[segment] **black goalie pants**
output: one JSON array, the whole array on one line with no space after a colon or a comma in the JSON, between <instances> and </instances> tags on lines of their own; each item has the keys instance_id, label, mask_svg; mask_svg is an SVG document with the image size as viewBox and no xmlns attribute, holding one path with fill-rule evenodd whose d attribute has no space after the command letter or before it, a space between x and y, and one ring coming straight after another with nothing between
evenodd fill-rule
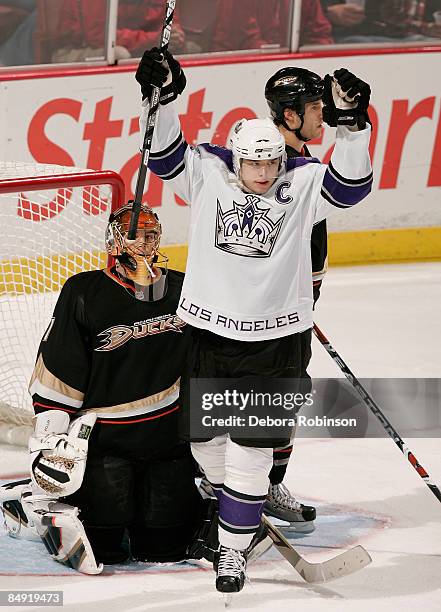
<instances>
[{"instance_id":1,"label":"black goalie pants","mask_svg":"<svg viewBox=\"0 0 441 612\"><path fill-rule=\"evenodd\" d=\"M80 508L80 515L95 554L99 560L105 563L118 562L129 556L124 551L128 536L131 556L137 560L161 562L183 560L186 556L186 549L202 519L202 501L194 482L195 466L188 444L183 443L147 460L133 460L107 455L100 456L95 454L88 459L83 483L78 492L69 497L65 501Z\"/></svg>"}]
</instances>

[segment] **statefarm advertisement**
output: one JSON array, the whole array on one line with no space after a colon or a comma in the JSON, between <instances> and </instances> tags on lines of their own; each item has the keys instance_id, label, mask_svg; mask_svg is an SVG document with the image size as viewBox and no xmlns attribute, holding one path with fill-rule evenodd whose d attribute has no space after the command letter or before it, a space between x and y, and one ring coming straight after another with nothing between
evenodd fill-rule
<instances>
[{"instance_id":1,"label":"statefarm advertisement","mask_svg":"<svg viewBox=\"0 0 441 612\"><path fill-rule=\"evenodd\" d=\"M441 226L441 208L439 204L439 188L441 184L441 121L439 92L431 75L438 73L441 54L437 52L382 53L367 55L236 62L211 65L184 65L188 83L177 104L185 137L190 143L207 142L226 145L233 124L240 118L265 117L268 113L263 93L265 82L274 72L285 65L299 65L323 75L341 67L351 70L372 85L372 93L370 113L374 129L371 146L375 180L373 194L364 202L349 212L337 212L329 221L330 231L338 231ZM31 161L117 171L125 182L127 199L133 196L139 164L139 135L140 91L134 77L135 67L118 71L109 69L97 74L62 72L57 76L0 80L0 153L3 160ZM160 179L148 174L144 199L158 210L164 226L164 244L182 244L186 242L189 217L188 207ZM335 137L335 130L326 126L321 139L310 143L311 153L326 162L329 158ZM57 222L51 218L44 223Z\"/></svg>"}]
</instances>

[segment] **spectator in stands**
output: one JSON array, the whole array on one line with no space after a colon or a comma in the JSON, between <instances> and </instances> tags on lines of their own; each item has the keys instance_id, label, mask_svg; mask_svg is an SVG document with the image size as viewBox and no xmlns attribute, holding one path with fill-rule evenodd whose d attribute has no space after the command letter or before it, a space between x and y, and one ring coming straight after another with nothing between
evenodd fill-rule
<instances>
[{"instance_id":1,"label":"spectator in stands","mask_svg":"<svg viewBox=\"0 0 441 612\"><path fill-rule=\"evenodd\" d=\"M221 0L219 4L213 47L213 51L226 51L246 49L259 49L275 46L289 46L288 34L291 0L241 0L239 4L233 0ZM301 34L301 44L332 44L331 25L323 13L319 0L309 0L302 5Z\"/></svg>"},{"instance_id":2,"label":"spectator in stands","mask_svg":"<svg viewBox=\"0 0 441 612\"><path fill-rule=\"evenodd\" d=\"M28 65L34 63L34 54L33 35L36 23L36 0L2 0L0 3L0 66Z\"/></svg>"},{"instance_id":3,"label":"spectator in stands","mask_svg":"<svg viewBox=\"0 0 441 612\"><path fill-rule=\"evenodd\" d=\"M365 0L361 2L354 0L321 0L327 16L333 27L333 33L336 43L347 43L392 42L405 42L436 41L441 37L441 25L434 22L433 13L441 9L441 0L421 0L417 3L410 0L385 0L381 2L374 0Z\"/></svg>"},{"instance_id":4,"label":"spectator in stands","mask_svg":"<svg viewBox=\"0 0 441 612\"><path fill-rule=\"evenodd\" d=\"M319 0L309 0L302 3L302 7L300 33L300 45L322 45L333 44L334 40L332 34L332 25L324 13Z\"/></svg>"},{"instance_id":5,"label":"spectator in stands","mask_svg":"<svg viewBox=\"0 0 441 612\"><path fill-rule=\"evenodd\" d=\"M189 0L179 0L179 16L181 24L185 34L185 53L190 53L194 54L208 51L212 49L213 34L217 17L218 7L222 0Z\"/></svg>"},{"instance_id":6,"label":"spectator in stands","mask_svg":"<svg viewBox=\"0 0 441 612\"><path fill-rule=\"evenodd\" d=\"M96 56L99 49L104 53L103 47L104 43L106 10L106 0L95 0L91 2L84 0L65 0L60 18L59 31L65 33L63 41L60 37L60 48L54 53L53 60L57 62L64 61L79 61L88 56ZM119 0L118 10L116 59L123 59L140 56L145 49L157 45L165 13L165 4L163 0ZM174 53L179 53L184 51L185 36L179 21L179 15L176 11L173 23L170 47Z\"/></svg>"},{"instance_id":7,"label":"spectator in stands","mask_svg":"<svg viewBox=\"0 0 441 612\"><path fill-rule=\"evenodd\" d=\"M246 49L259 49L269 45L274 44L274 39L279 37L279 22L276 15L271 15L271 20L272 26L269 30L270 38L266 39L259 25L257 17L257 4L256 0L241 0L239 3L234 0L221 0L218 7L215 30L213 38L213 51L228 51Z\"/></svg>"}]
</instances>

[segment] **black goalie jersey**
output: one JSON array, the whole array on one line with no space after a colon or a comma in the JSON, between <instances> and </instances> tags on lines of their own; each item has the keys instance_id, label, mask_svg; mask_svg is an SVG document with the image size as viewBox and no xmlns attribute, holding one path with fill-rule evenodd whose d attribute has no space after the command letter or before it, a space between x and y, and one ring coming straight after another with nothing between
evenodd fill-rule
<instances>
[{"instance_id":1,"label":"black goalie jersey","mask_svg":"<svg viewBox=\"0 0 441 612\"><path fill-rule=\"evenodd\" d=\"M110 451L138 457L151 455L151 441L156 449L161 445L166 431L167 445L177 441L176 429L180 372L185 358L187 336L184 323L176 314L184 274L170 269L168 275L168 292L163 298L154 302L135 299L133 286L130 281L122 282L114 268L104 270L80 273L70 278L65 284L58 299L51 322L41 342L36 363L29 388L37 414L48 409L61 409L73 416L81 412L94 411L98 416L93 435L101 453Z\"/></svg>"}]
</instances>

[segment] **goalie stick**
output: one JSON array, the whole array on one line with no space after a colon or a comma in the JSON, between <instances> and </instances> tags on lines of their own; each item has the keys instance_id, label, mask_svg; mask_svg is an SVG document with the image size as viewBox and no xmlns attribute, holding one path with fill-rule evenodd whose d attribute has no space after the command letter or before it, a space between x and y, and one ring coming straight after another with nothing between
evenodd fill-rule
<instances>
[{"instance_id":1,"label":"goalie stick","mask_svg":"<svg viewBox=\"0 0 441 612\"><path fill-rule=\"evenodd\" d=\"M140 164L138 172L136 187L128 234L128 240L135 240L136 234L146 177L149 158L156 119L159 107L160 87L153 87L149 103L149 110L143 144ZM166 50L169 44L176 0L167 0L165 16L162 29L160 43L160 50Z\"/></svg>"},{"instance_id":2,"label":"goalie stick","mask_svg":"<svg viewBox=\"0 0 441 612\"><path fill-rule=\"evenodd\" d=\"M437 485L432 482L429 475L408 447L407 447L402 439L376 403L358 380L338 353L331 345L329 341L320 329L314 323L313 332L328 353L337 364L358 393L365 404L377 418L383 426L385 430L408 460L413 467L438 500L441 502L441 492Z\"/></svg>"},{"instance_id":3,"label":"goalie stick","mask_svg":"<svg viewBox=\"0 0 441 612\"><path fill-rule=\"evenodd\" d=\"M305 581L309 583L324 583L353 573L367 566L372 560L367 551L360 545L343 552L332 558L323 562L310 562L303 558L284 536L269 520L265 515L262 515L262 519L268 530L269 535L279 551L296 571L300 574Z\"/></svg>"}]
</instances>

